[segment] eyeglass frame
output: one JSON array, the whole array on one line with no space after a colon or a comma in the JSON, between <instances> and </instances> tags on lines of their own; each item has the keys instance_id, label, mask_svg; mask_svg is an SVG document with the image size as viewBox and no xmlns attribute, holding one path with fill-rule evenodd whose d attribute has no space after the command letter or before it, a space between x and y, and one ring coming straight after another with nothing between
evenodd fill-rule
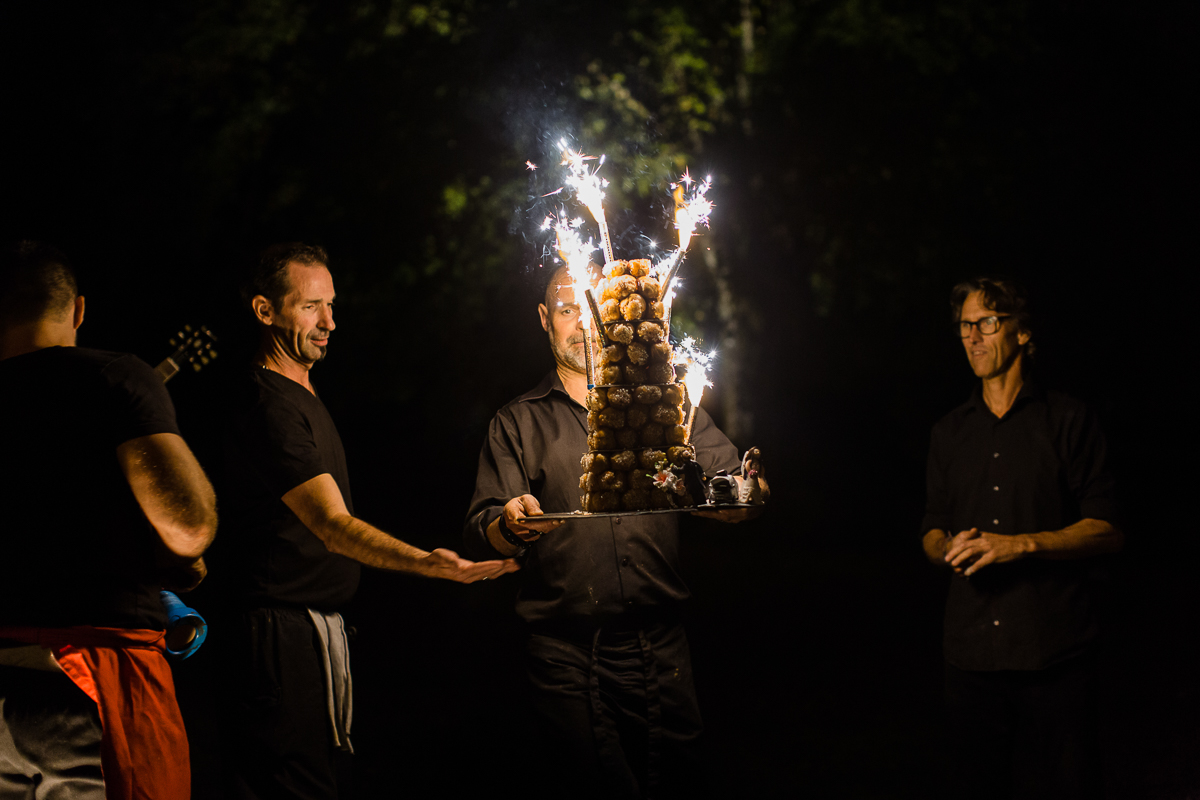
<instances>
[{"instance_id":1,"label":"eyeglass frame","mask_svg":"<svg viewBox=\"0 0 1200 800\"><path fill-rule=\"evenodd\" d=\"M991 315L975 321L958 320L960 338L965 339L970 337L972 328L977 328L982 336L994 335L999 332L1002 322L1013 317L1015 315ZM982 329L981 324L991 320L995 320L997 328L990 333L985 333ZM963 333L964 327L966 325L966 333Z\"/></svg>"}]
</instances>

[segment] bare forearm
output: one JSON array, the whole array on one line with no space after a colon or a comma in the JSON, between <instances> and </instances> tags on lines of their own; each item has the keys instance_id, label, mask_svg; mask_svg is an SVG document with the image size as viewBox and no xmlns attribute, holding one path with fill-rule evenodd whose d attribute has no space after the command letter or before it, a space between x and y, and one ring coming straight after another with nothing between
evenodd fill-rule
<instances>
[{"instance_id":1,"label":"bare forearm","mask_svg":"<svg viewBox=\"0 0 1200 800\"><path fill-rule=\"evenodd\" d=\"M117 447L117 456L127 480L147 519L158 533L165 547L173 554L184 559L197 559L214 539L217 526L216 499L211 484L183 439L176 434L155 434L127 441Z\"/></svg>"},{"instance_id":2,"label":"bare forearm","mask_svg":"<svg viewBox=\"0 0 1200 800\"><path fill-rule=\"evenodd\" d=\"M939 566L946 566L945 556L948 537L945 531L938 529L932 529L924 535L922 544L926 557L932 563Z\"/></svg>"},{"instance_id":3,"label":"bare forearm","mask_svg":"<svg viewBox=\"0 0 1200 800\"><path fill-rule=\"evenodd\" d=\"M1027 555L1052 560L1075 559L1119 551L1123 547L1124 536L1121 530L1107 521L1092 519L1084 519L1060 530L1019 535L1025 546Z\"/></svg>"},{"instance_id":4,"label":"bare forearm","mask_svg":"<svg viewBox=\"0 0 1200 800\"><path fill-rule=\"evenodd\" d=\"M418 574L425 574L424 560L429 553L404 542L347 513L333 516L324 521L314 532L331 552L340 554L369 566Z\"/></svg>"}]
</instances>

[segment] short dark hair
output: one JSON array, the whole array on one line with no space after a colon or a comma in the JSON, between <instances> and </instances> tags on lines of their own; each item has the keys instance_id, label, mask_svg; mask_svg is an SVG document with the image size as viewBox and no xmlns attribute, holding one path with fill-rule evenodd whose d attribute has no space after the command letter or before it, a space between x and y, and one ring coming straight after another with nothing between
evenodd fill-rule
<instances>
[{"instance_id":1,"label":"short dark hair","mask_svg":"<svg viewBox=\"0 0 1200 800\"><path fill-rule=\"evenodd\" d=\"M294 262L309 266L316 265L328 267L328 257L326 251L320 246L296 242L273 244L263 251L250 280L243 289L244 299L248 306L253 297L261 295L266 297L277 311L282 307L283 299L292 288L287 273L288 264Z\"/></svg>"},{"instance_id":2,"label":"short dark hair","mask_svg":"<svg viewBox=\"0 0 1200 800\"><path fill-rule=\"evenodd\" d=\"M35 241L24 240L6 248L0 259L0 323L6 326L29 323L48 317L58 317L69 313L78 294L78 283L73 269L63 253L53 246Z\"/></svg>"},{"instance_id":3,"label":"short dark hair","mask_svg":"<svg viewBox=\"0 0 1200 800\"><path fill-rule=\"evenodd\" d=\"M1020 331L1029 335L1029 340L1023 347L1025 356L1032 356L1035 350L1033 335L1033 318L1029 305L1028 295L1023 286L1008 278L992 277L977 277L959 283L952 290L951 297L952 319L956 324L960 321L962 308L968 296L975 292L981 292L983 305L988 309L1014 318Z\"/></svg>"}]
</instances>

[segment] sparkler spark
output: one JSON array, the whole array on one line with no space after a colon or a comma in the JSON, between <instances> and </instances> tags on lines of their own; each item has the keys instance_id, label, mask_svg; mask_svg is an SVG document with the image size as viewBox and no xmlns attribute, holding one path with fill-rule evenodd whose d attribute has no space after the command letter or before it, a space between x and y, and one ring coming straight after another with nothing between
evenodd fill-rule
<instances>
[{"instance_id":1,"label":"sparkler spark","mask_svg":"<svg viewBox=\"0 0 1200 800\"><path fill-rule=\"evenodd\" d=\"M567 142L564 138L559 144L563 148L561 165L567 167L566 186L574 190L576 198L589 210L600 228L602 246L605 253L606 263L613 261L614 257L603 208L604 190L608 185L608 181L598 175L598 171L605 161L605 157L588 156L567 146ZM587 161L597 161L596 170L590 169Z\"/></svg>"},{"instance_id":2,"label":"sparkler spark","mask_svg":"<svg viewBox=\"0 0 1200 800\"><path fill-rule=\"evenodd\" d=\"M704 197L711 186L711 176L707 176L703 182L696 183L687 170L686 169L678 184L673 187L673 196L675 200L675 226L679 230L680 244L679 249L681 253L685 251L697 226L701 225L708 226L713 203ZM692 183L697 184L693 189Z\"/></svg>"},{"instance_id":3,"label":"sparkler spark","mask_svg":"<svg viewBox=\"0 0 1200 800\"><path fill-rule=\"evenodd\" d=\"M707 380L707 373L717 352L705 352L699 349L698 342L690 336L686 336L673 350L673 364L685 366L683 381L687 390L689 401L694 407L699 404L704 388L713 386L711 382Z\"/></svg>"},{"instance_id":4,"label":"sparkler spark","mask_svg":"<svg viewBox=\"0 0 1200 800\"><path fill-rule=\"evenodd\" d=\"M535 171L538 169L538 165L535 164L528 160L525 163L527 170L531 171Z\"/></svg>"},{"instance_id":5,"label":"sparkler spark","mask_svg":"<svg viewBox=\"0 0 1200 800\"><path fill-rule=\"evenodd\" d=\"M713 385L707 378L707 372L716 353L712 351L705 353L698 348L698 343L688 335L673 351L673 364L685 366L685 373L682 380L686 388L688 400L691 406L686 426L685 442L690 442L696 414L704 389Z\"/></svg>"},{"instance_id":6,"label":"sparkler spark","mask_svg":"<svg viewBox=\"0 0 1200 800\"><path fill-rule=\"evenodd\" d=\"M592 287L591 254L598 249L592 240L584 240L580 233L582 219L568 220L564 208L558 216L548 215L542 224L543 231L553 227L555 232L557 249L566 266L585 336L585 367L589 391L595 383L593 363L593 316L589 305L585 299L585 293Z\"/></svg>"}]
</instances>

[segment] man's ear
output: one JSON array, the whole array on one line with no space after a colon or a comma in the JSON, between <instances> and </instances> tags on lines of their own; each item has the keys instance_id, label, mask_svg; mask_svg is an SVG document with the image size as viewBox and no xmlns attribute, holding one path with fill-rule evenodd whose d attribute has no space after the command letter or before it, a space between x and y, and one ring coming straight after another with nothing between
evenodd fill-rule
<instances>
[{"instance_id":1,"label":"man's ear","mask_svg":"<svg viewBox=\"0 0 1200 800\"><path fill-rule=\"evenodd\" d=\"M1028 343L1031 339L1031 333L1028 331L1018 331L1018 341L1019 345L1023 346Z\"/></svg>"},{"instance_id":2,"label":"man's ear","mask_svg":"<svg viewBox=\"0 0 1200 800\"><path fill-rule=\"evenodd\" d=\"M75 299L72 319L73 329L78 330L83 323L85 312L85 297L79 294Z\"/></svg>"},{"instance_id":3,"label":"man's ear","mask_svg":"<svg viewBox=\"0 0 1200 800\"><path fill-rule=\"evenodd\" d=\"M273 305L269 299L262 295L257 295L251 299L251 308L257 319L262 323L268 325L272 324L274 313Z\"/></svg>"},{"instance_id":4,"label":"man's ear","mask_svg":"<svg viewBox=\"0 0 1200 800\"><path fill-rule=\"evenodd\" d=\"M549 314L548 309L545 303L543 303L538 305L539 314L542 326L545 331L549 331Z\"/></svg>"}]
</instances>

